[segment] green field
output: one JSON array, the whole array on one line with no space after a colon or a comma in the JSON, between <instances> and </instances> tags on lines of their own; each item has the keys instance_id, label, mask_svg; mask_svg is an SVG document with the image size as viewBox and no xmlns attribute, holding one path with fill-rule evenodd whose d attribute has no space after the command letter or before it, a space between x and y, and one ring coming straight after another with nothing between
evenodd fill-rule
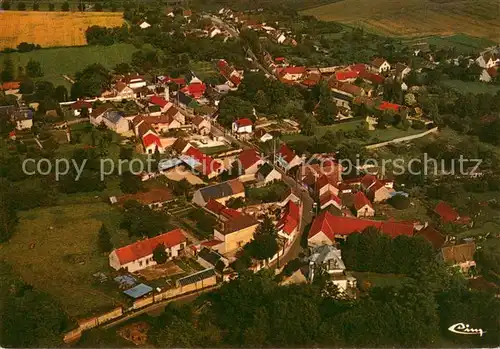
<instances>
[{"instance_id":1,"label":"green field","mask_svg":"<svg viewBox=\"0 0 500 349\"><path fill-rule=\"evenodd\" d=\"M215 67L213 63L204 61L191 61L189 64L189 68L194 72L196 76L203 80L207 78L219 76L219 72L215 70Z\"/></svg>"},{"instance_id":2,"label":"green field","mask_svg":"<svg viewBox=\"0 0 500 349\"><path fill-rule=\"evenodd\" d=\"M17 71L18 66L25 67L27 62L31 59L40 61L44 75L41 79L49 81L56 85L63 85L69 88L72 84L61 76L63 75L73 76L75 72L82 70L87 66L94 63L99 63L108 68L113 68L116 64L124 62L130 63L132 55L137 49L132 44L116 44L109 46L88 46L57 48L45 49L24 53L18 53L0 54L0 66L3 62L5 56L9 56L13 61Z\"/></svg>"},{"instance_id":3,"label":"green field","mask_svg":"<svg viewBox=\"0 0 500 349\"><path fill-rule=\"evenodd\" d=\"M450 36L435 36L425 37L404 41L408 44L411 45L416 43L425 42L429 43L431 45L435 45L439 49L446 49L455 48L457 52L465 54L479 51L487 47L494 46L495 42L484 38L471 36L464 34L457 34Z\"/></svg>"},{"instance_id":4,"label":"green field","mask_svg":"<svg viewBox=\"0 0 500 349\"><path fill-rule=\"evenodd\" d=\"M92 275L97 272L109 271L107 254L100 254L97 249L97 234L101 224L105 223L111 233L113 246L122 246L130 242L126 232L119 229L120 212L96 198L93 203L68 205L36 209L20 213L20 221L13 238L0 247L0 258L6 260L25 281L37 288L49 293L59 300L70 316L84 316L100 308L107 308L123 301L118 288L111 284L102 285Z\"/></svg>"},{"instance_id":5,"label":"green field","mask_svg":"<svg viewBox=\"0 0 500 349\"><path fill-rule=\"evenodd\" d=\"M324 135L328 131L336 132L340 130L345 131L353 131L361 125L365 126L365 121L362 119L357 119L332 125L318 126L313 136L309 136L302 134L291 134L282 136L283 141L287 142L302 141L306 141L315 136L320 137ZM360 142L367 145L390 140L423 132L427 130L417 130L410 128L406 131L394 127L390 127L386 129L376 129L368 132L370 137Z\"/></svg>"},{"instance_id":6,"label":"green field","mask_svg":"<svg viewBox=\"0 0 500 349\"><path fill-rule=\"evenodd\" d=\"M451 88L459 92L464 94L469 93L477 94L482 93L487 93L494 94L500 91L500 85L495 85L490 83L476 82L467 82L459 80L446 80L441 83L447 87Z\"/></svg>"}]
</instances>

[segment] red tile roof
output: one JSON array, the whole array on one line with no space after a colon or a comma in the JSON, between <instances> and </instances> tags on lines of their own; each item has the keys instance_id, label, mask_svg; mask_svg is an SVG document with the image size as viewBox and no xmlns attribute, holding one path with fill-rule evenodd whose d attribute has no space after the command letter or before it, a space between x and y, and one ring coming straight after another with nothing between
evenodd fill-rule
<instances>
[{"instance_id":1,"label":"red tile roof","mask_svg":"<svg viewBox=\"0 0 500 349\"><path fill-rule=\"evenodd\" d=\"M385 80L386 79L382 76L377 74L371 73L367 71L362 71L359 73L359 77L370 81L374 84L382 84Z\"/></svg>"},{"instance_id":2,"label":"red tile roof","mask_svg":"<svg viewBox=\"0 0 500 349\"><path fill-rule=\"evenodd\" d=\"M304 74L306 71L306 67L300 66L295 66L291 67L286 67L282 69L280 73L281 75L290 74L294 75L299 74Z\"/></svg>"},{"instance_id":3,"label":"red tile roof","mask_svg":"<svg viewBox=\"0 0 500 349\"><path fill-rule=\"evenodd\" d=\"M216 161L211 157L203 153L198 149L192 146L184 153L189 156L190 156L196 160L200 163L198 170L204 175L208 175L215 171L222 167L221 166L220 162Z\"/></svg>"},{"instance_id":4,"label":"red tile roof","mask_svg":"<svg viewBox=\"0 0 500 349\"><path fill-rule=\"evenodd\" d=\"M372 227L376 228L381 232L390 236L393 238L400 235L413 236L413 224L404 223L392 221L378 221L337 216L333 215L327 211L325 211L315 218L309 232L308 239L322 232L331 240L334 240L335 235L349 235L356 232L361 232L367 228Z\"/></svg>"},{"instance_id":5,"label":"red tile roof","mask_svg":"<svg viewBox=\"0 0 500 349\"><path fill-rule=\"evenodd\" d=\"M1 89L4 90L15 90L20 88L20 82L5 82L1 85Z\"/></svg>"},{"instance_id":6,"label":"red tile roof","mask_svg":"<svg viewBox=\"0 0 500 349\"><path fill-rule=\"evenodd\" d=\"M320 206L324 206L327 203L331 201L335 202L340 207L342 206L342 202L340 198L333 193L329 191L320 196Z\"/></svg>"},{"instance_id":7,"label":"red tile roof","mask_svg":"<svg viewBox=\"0 0 500 349\"><path fill-rule=\"evenodd\" d=\"M362 208L367 205L372 208L372 204L363 192L360 191L356 193L354 197L354 206L356 210L360 210Z\"/></svg>"},{"instance_id":8,"label":"red tile roof","mask_svg":"<svg viewBox=\"0 0 500 349\"><path fill-rule=\"evenodd\" d=\"M487 73L493 78L497 76L498 74L498 68L496 67L489 67L491 68L487 69Z\"/></svg>"},{"instance_id":9,"label":"red tile roof","mask_svg":"<svg viewBox=\"0 0 500 349\"><path fill-rule=\"evenodd\" d=\"M196 99L200 98L205 92L206 88L206 86L204 83L196 82L195 83L191 83L187 86L182 89L181 91L187 94Z\"/></svg>"},{"instance_id":10,"label":"red tile roof","mask_svg":"<svg viewBox=\"0 0 500 349\"><path fill-rule=\"evenodd\" d=\"M92 108L92 103L84 101L85 100L79 100L72 104L71 103L71 108L74 110L79 110L85 107L88 108Z\"/></svg>"},{"instance_id":11,"label":"red tile roof","mask_svg":"<svg viewBox=\"0 0 500 349\"><path fill-rule=\"evenodd\" d=\"M442 201L437 204L437 205L434 210L441 218L444 222L452 222L457 221L458 217L459 219L459 214L450 206L446 203Z\"/></svg>"},{"instance_id":12,"label":"red tile roof","mask_svg":"<svg viewBox=\"0 0 500 349\"><path fill-rule=\"evenodd\" d=\"M252 149L245 149L240 153L238 157L243 169L247 170L255 164L262 160L259 154L256 150Z\"/></svg>"},{"instance_id":13,"label":"red tile roof","mask_svg":"<svg viewBox=\"0 0 500 349\"><path fill-rule=\"evenodd\" d=\"M358 63L358 64L351 65L349 68L351 69L349 70L355 71L359 73L363 71L366 71L366 65L362 63Z\"/></svg>"},{"instance_id":14,"label":"red tile roof","mask_svg":"<svg viewBox=\"0 0 500 349\"><path fill-rule=\"evenodd\" d=\"M432 246L436 249L440 249L444 244L446 240L446 239L441 233L431 226L427 226L419 231L417 234L423 237L432 244Z\"/></svg>"},{"instance_id":15,"label":"red tile roof","mask_svg":"<svg viewBox=\"0 0 500 349\"><path fill-rule=\"evenodd\" d=\"M170 78L169 77L168 82L176 83L175 84L183 86L186 85L186 82L184 78Z\"/></svg>"},{"instance_id":16,"label":"red tile roof","mask_svg":"<svg viewBox=\"0 0 500 349\"><path fill-rule=\"evenodd\" d=\"M280 147L279 152L279 153L286 162L289 163L294 159L296 155L294 151L291 149L285 144L284 144Z\"/></svg>"},{"instance_id":17,"label":"red tile roof","mask_svg":"<svg viewBox=\"0 0 500 349\"><path fill-rule=\"evenodd\" d=\"M335 78L340 81L342 81L352 79L356 79L358 76L358 72L356 71L339 71L335 73Z\"/></svg>"},{"instance_id":18,"label":"red tile roof","mask_svg":"<svg viewBox=\"0 0 500 349\"><path fill-rule=\"evenodd\" d=\"M216 239L213 240L209 240L201 242L202 247L203 246L210 247L218 245L224 242Z\"/></svg>"},{"instance_id":19,"label":"red tile roof","mask_svg":"<svg viewBox=\"0 0 500 349\"><path fill-rule=\"evenodd\" d=\"M226 206L217 201L213 199L210 199L207 203L204 208L209 211L215 214L219 215L225 207Z\"/></svg>"},{"instance_id":20,"label":"red tile roof","mask_svg":"<svg viewBox=\"0 0 500 349\"><path fill-rule=\"evenodd\" d=\"M157 96L152 96L150 100L150 103L160 106L162 108L166 106L169 102L164 99L164 98Z\"/></svg>"},{"instance_id":21,"label":"red tile roof","mask_svg":"<svg viewBox=\"0 0 500 349\"><path fill-rule=\"evenodd\" d=\"M285 60L285 57L277 57L273 60L275 60L275 62L281 62Z\"/></svg>"},{"instance_id":22,"label":"red tile roof","mask_svg":"<svg viewBox=\"0 0 500 349\"><path fill-rule=\"evenodd\" d=\"M160 148L162 147L160 139L156 134L150 133L149 133L142 138L143 143L146 148L153 144L155 144Z\"/></svg>"},{"instance_id":23,"label":"red tile roof","mask_svg":"<svg viewBox=\"0 0 500 349\"><path fill-rule=\"evenodd\" d=\"M385 101L383 101L377 108L382 111L387 110L399 111L399 110L401 106L397 104L392 103Z\"/></svg>"},{"instance_id":24,"label":"red tile roof","mask_svg":"<svg viewBox=\"0 0 500 349\"><path fill-rule=\"evenodd\" d=\"M117 200L120 205L124 204L127 200L134 200L144 205L148 205L156 203L162 203L173 199L172 191L166 187L155 187L146 192L140 192L133 194L129 194L123 195L117 198Z\"/></svg>"},{"instance_id":25,"label":"red tile roof","mask_svg":"<svg viewBox=\"0 0 500 349\"><path fill-rule=\"evenodd\" d=\"M117 249L115 250L121 265L126 264L148 256L152 254L154 249L160 244L164 244L166 248L171 248L188 240L181 229L176 229L149 239L138 241L135 243Z\"/></svg>"},{"instance_id":26,"label":"red tile roof","mask_svg":"<svg viewBox=\"0 0 500 349\"><path fill-rule=\"evenodd\" d=\"M299 207L294 201L288 201L287 205L280 221L278 224L278 227L282 227L282 229L287 235L291 235L295 231L299 225L300 221L300 212Z\"/></svg>"},{"instance_id":27,"label":"red tile roof","mask_svg":"<svg viewBox=\"0 0 500 349\"><path fill-rule=\"evenodd\" d=\"M235 124L239 127L252 126L253 124L253 122L248 118L240 118L235 121Z\"/></svg>"}]
</instances>

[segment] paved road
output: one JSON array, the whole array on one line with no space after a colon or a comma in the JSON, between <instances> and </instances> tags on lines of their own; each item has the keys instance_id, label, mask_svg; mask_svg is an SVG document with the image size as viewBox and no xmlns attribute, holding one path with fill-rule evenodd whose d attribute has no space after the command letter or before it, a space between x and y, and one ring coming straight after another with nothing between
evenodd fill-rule
<instances>
[{"instance_id":1,"label":"paved road","mask_svg":"<svg viewBox=\"0 0 500 349\"><path fill-rule=\"evenodd\" d=\"M225 22L221 19L220 18L215 16L206 15L203 17L208 18L210 18L213 22L223 27L234 37L239 37L239 32L231 25ZM250 48L251 47L244 47L245 50L248 56L250 56L255 64L256 64L258 68L266 74L270 75L271 78L276 79L276 77L267 68L262 65L257 57L254 53Z\"/></svg>"}]
</instances>

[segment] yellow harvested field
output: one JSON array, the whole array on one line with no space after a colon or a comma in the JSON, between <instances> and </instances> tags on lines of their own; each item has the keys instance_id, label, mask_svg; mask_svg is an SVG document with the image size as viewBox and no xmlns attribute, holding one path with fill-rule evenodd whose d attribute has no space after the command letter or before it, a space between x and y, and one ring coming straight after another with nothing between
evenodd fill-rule
<instances>
[{"instance_id":1,"label":"yellow harvested field","mask_svg":"<svg viewBox=\"0 0 500 349\"><path fill-rule=\"evenodd\" d=\"M88 27L95 25L110 27L114 27L121 26L124 22L122 13L102 12L89 12L85 13L77 12L46 12L24 11L5 11L0 13L0 49L8 48L15 48L19 43L24 42L38 44L43 47L66 46L77 46L87 44L85 36L85 32Z\"/></svg>"},{"instance_id":2,"label":"yellow harvested field","mask_svg":"<svg viewBox=\"0 0 500 349\"><path fill-rule=\"evenodd\" d=\"M350 25L364 27L368 30L378 33L392 36L411 37L434 35L450 35L458 33L462 33L473 36L486 38L496 42L500 42L500 2L485 0L448 0L444 1L422 0L343 0L334 3L306 10L304 14L315 16L321 20L336 21Z\"/></svg>"}]
</instances>

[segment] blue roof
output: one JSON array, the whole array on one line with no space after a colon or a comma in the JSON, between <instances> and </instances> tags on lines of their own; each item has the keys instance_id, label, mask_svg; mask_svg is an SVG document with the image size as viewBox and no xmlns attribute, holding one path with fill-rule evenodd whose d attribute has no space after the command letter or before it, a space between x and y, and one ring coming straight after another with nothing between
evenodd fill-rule
<instances>
[{"instance_id":1,"label":"blue roof","mask_svg":"<svg viewBox=\"0 0 500 349\"><path fill-rule=\"evenodd\" d=\"M118 276L114 278L115 281L121 284L122 284L130 286L134 285L136 281L132 276L126 275L121 275L123 276Z\"/></svg>"},{"instance_id":2,"label":"blue roof","mask_svg":"<svg viewBox=\"0 0 500 349\"><path fill-rule=\"evenodd\" d=\"M138 285L132 288L125 291L123 292L127 295L135 299L139 298L149 293L153 290L153 288L147 285L141 283L141 284Z\"/></svg>"},{"instance_id":3,"label":"blue roof","mask_svg":"<svg viewBox=\"0 0 500 349\"><path fill-rule=\"evenodd\" d=\"M167 170L176 166L182 163L183 162L182 160L178 158L173 158L175 159L164 159L159 162L158 166L158 170L162 171Z\"/></svg>"},{"instance_id":4,"label":"blue roof","mask_svg":"<svg viewBox=\"0 0 500 349\"><path fill-rule=\"evenodd\" d=\"M122 118L122 116L120 112L113 110L106 112L103 116L111 122L115 124Z\"/></svg>"}]
</instances>

